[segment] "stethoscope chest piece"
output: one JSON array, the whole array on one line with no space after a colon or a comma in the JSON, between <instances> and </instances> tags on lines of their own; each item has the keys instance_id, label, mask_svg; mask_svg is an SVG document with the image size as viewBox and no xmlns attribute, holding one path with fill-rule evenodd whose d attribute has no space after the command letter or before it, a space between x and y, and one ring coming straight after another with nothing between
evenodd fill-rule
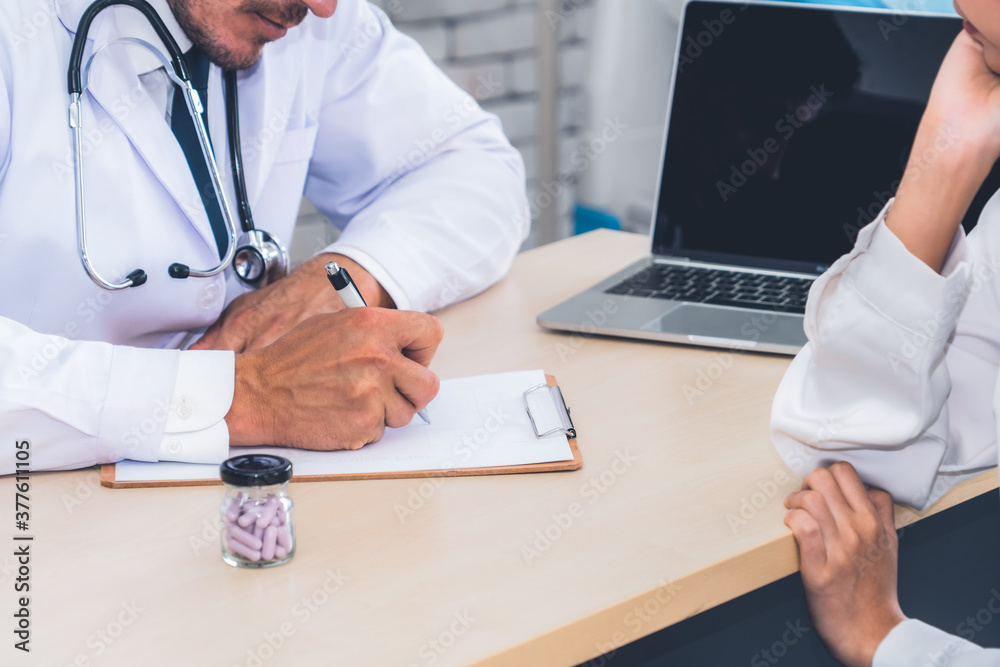
<instances>
[{"instance_id":1,"label":"stethoscope chest piece","mask_svg":"<svg viewBox=\"0 0 1000 667\"><path fill-rule=\"evenodd\" d=\"M254 288L261 288L273 283L286 275L288 270L288 253L283 245L266 231L254 229L241 235L237 243L237 247L233 263L233 268L240 280Z\"/></svg>"}]
</instances>

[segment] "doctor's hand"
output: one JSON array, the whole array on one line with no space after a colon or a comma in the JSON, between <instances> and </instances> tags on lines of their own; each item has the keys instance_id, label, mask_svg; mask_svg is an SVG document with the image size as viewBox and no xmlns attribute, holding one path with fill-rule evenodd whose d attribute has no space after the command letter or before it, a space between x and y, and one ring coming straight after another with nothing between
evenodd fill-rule
<instances>
[{"instance_id":1,"label":"doctor's hand","mask_svg":"<svg viewBox=\"0 0 1000 667\"><path fill-rule=\"evenodd\" d=\"M232 446L276 445L317 450L356 449L380 439L386 427L403 427L437 395L439 378L427 368L444 334L439 322L430 315L377 308L356 308L311 318L266 348L236 355L236 383L233 404L226 418Z\"/></svg>"},{"instance_id":2,"label":"doctor's hand","mask_svg":"<svg viewBox=\"0 0 1000 667\"><path fill-rule=\"evenodd\" d=\"M199 350L230 350L240 353L264 348L311 317L320 314L336 312L344 308L342 301L328 281L325 266L328 261L335 261L349 271L356 285L369 305L389 308L394 307L393 301L377 281L362 267L346 257L335 254L325 254L310 259L284 278L269 286L240 296L229 305L220 317L190 349Z\"/></svg>"},{"instance_id":3,"label":"doctor's hand","mask_svg":"<svg viewBox=\"0 0 1000 667\"><path fill-rule=\"evenodd\" d=\"M799 547L802 578L811 617L818 633L832 656L845 665L870 667L879 644L897 624L906 619L899 606L897 595L897 569L898 543L894 526L893 503L888 493L867 489L850 463L837 462L828 469L816 469L806 479L801 491L790 493L784 502L788 510L784 522L791 529Z\"/></svg>"}]
</instances>

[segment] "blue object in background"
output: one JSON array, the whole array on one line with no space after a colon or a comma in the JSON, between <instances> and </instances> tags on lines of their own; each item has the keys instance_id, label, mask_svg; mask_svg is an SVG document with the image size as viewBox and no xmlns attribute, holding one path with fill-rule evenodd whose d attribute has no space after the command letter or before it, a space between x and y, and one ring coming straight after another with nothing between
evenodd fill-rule
<instances>
[{"instance_id":1,"label":"blue object in background","mask_svg":"<svg viewBox=\"0 0 1000 667\"><path fill-rule=\"evenodd\" d=\"M834 5L840 5L866 7L884 8L888 5L880 0L785 0L791 2L800 2L813 4Z\"/></svg>"},{"instance_id":2,"label":"blue object in background","mask_svg":"<svg viewBox=\"0 0 1000 667\"><path fill-rule=\"evenodd\" d=\"M785 0L792 2L803 2L815 4L838 5L894 9L901 12L909 12L920 11L953 14L955 13L953 2L949 0Z\"/></svg>"},{"instance_id":3,"label":"blue object in background","mask_svg":"<svg viewBox=\"0 0 1000 667\"><path fill-rule=\"evenodd\" d=\"M885 0L885 6L902 11L924 11L951 14L956 14L952 0Z\"/></svg>"},{"instance_id":4,"label":"blue object in background","mask_svg":"<svg viewBox=\"0 0 1000 667\"><path fill-rule=\"evenodd\" d=\"M606 212L578 204L575 209L575 227L574 234L581 234L598 229L602 229L620 230L621 226L619 220L614 216Z\"/></svg>"}]
</instances>

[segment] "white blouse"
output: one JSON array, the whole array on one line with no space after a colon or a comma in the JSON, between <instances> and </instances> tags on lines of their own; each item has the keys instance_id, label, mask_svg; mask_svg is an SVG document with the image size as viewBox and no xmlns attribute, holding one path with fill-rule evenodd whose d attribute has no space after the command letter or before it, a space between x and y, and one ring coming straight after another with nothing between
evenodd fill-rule
<instances>
[{"instance_id":1,"label":"white blouse","mask_svg":"<svg viewBox=\"0 0 1000 667\"><path fill-rule=\"evenodd\" d=\"M959 482L997 465L997 384L1000 365L1000 199L995 195L984 209L978 225L968 238L959 229L940 275L911 254L883 222L891 201L874 222L861 230L853 250L833 264L812 286L804 320L809 342L791 363L773 404L771 431L776 447L788 465L801 476L839 460L851 461L867 484L887 490L896 501L924 509ZM1000 665L1000 650L986 650L912 619L895 628L878 649L873 667L933 664L939 654L953 667Z\"/></svg>"}]
</instances>

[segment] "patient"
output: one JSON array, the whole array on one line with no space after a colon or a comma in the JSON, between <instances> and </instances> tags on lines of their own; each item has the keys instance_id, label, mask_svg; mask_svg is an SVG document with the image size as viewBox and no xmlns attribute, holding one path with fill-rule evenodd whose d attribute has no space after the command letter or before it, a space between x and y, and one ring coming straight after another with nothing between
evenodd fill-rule
<instances>
[{"instance_id":1,"label":"patient","mask_svg":"<svg viewBox=\"0 0 1000 667\"><path fill-rule=\"evenodd\" d=\"M815 282L807 308L805 326L810 342L792 363L775 397L771 434L785 461L806 478L802 489L787 496L785 522L797 539L807 600L815 627L833 656L847 666L899 667L1000 665L1000 651L984 649L904 615L897 598L897 546L891 500L923 509L956 483L997 465L997 382L1000 365L1000 201L995 196L986 207L975 230L966 239L959 223L1000 154L1000 8L994 0L956 0L956 9L967 21L940 69L895 200L859 234L855 248Z\"/></svg>"}]
</instances>

